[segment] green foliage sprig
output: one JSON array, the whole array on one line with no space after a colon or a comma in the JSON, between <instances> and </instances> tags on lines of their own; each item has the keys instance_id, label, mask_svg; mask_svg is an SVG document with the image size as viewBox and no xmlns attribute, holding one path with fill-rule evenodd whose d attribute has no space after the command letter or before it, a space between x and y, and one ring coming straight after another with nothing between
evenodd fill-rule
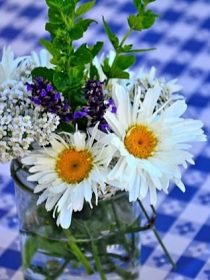
<instances>
[{"instance_id":1,"label":"green foliage sprig","mask_svg":"<svg viewBox=\"0 0 210 280\"><path fill-rule=\"evenodd\" d=\"M85 74L86 65L92 63L94 57L99 53L103 46L103 42L96 42L95 45L89 46L85 43L84 43L77 48L74 46L74 42L82 38L84 34L92 23L96 23L96 21L92 19L82 17L95 5L95 1L90 1L78 6L79 0L46 0L48 7L48 21L46 24L46 29L50 34L50 40L41 39L41 44L49 51L52 56L51 63L55 66L53 71L45 69L37 69L33 72L33 76L41 75L48 78L58 90L62 92L65 97L69 100L72 108L75 108L85 103L82 90L85 83Z\"/></svg>"},{"instance_id":2,"label":"green foliage sprig","mask_svg":"<svg viewBox=\"0 0 210 280\"><path fill-rule=\"evenodd\" d=\"M133 0L135 6L137 10L137 14L131 15L127 19L128 21L129 29L124 36L120 42L116 34L115 35L103 17L103 23L105 31L116 53L115 61L110 66L108 58L106 58L103 63L103 70L108 78L118 78L127 79L129 78L129 74L126 70L130 68L134 64L136 60L136 54L139 53L151 50L154 50L154 48L150 49L135 49L132 44L125 44L126 41L134 31L142 31L151 27L155 22L157 15L151 10L147 9L148 4L156 0Z\"/></svg>"},{"instance_id":3,"label":"green foliage sprig","mask_svg":"<svg viewBox=\"0 0 210 280\"><path fill-rule=\"evenodd\" d=\"M51 62L54 66L53 70L41 67L36 69L32 72L33 77L42 76L53 83L54 87L59 91L68 99L73 111L77 108L83 106L86 102L83 89L87 78L99 79L98 71L93 64L93 58L99 54L103 47L103 42L97 41L94 45L90 46L85 43L81 44L79 47L75 47L75 42L83 38L84 34L92 24L98 23L93 19L89 18L85 18L86 13L90 11L94 6L96 1L92 0L84 3L79 3L81 0L45 0L48 7L48 21L46 24L46 29L50 35L50 40L41 39L41 44L49 51L52 56ZM133 32L140 31L150 28L154 23L157 17L155 13L147 8L149 4L156 0L132 0L138 13L128 16L128 23L129 29L121 40L112 31L105 19L103 17L103 24L105 32L115 51L116 55L112 65L109 64L109 58L105 58L102 64L103 71L107 77L107 80L111 78L128 79L129 77L128 69L136 62L136 54L142 52L152 49L135 49L132 44L126 44L127 40Z\"/></svg>"}]
</instances>

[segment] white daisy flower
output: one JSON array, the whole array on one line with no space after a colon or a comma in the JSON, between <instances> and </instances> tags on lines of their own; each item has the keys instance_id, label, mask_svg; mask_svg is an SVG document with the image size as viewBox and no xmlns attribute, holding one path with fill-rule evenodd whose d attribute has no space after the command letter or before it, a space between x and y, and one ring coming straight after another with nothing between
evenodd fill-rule
<instances>
[{"instance_id":1,"label":"white daisy flower","mask_svg":"<svg viewBox=\"0 0 210 280\"><path fill-rule=\"evenodd\" d=\"M161 93L161 88L158 82L155 86L147 91L144 99L141 103L141 88L139 87L132 103L129 96L124 87L116 84L113 89L113 99L118 109L116 114L107 111L104 117L113 131L111 136L110 144L117 150L119 157L117 163L110 173L108 178L113 185L117 186L129 191L129 200L132 201L145 198L149 190L151 204L155 205L157 200L156 189L161 190L167 193L170 179L183 191L185 191L185 187L181 180L181 173L178 165L186 167L187 163L193 164L192 154L187 151L190 146L188 143L195 141L203 141L206 139L201 128L203 126L202 122L190 119L184 119L181 117L187 107L184 100L179 100L167 107L167 103L158 110L154 111L159 97Z\"/></svg>"},{"instance_id":2,"label":"white daisy flower","mask_svg":"<svg viewBox=\"0 0 210 280\"><path fill-rule=\"evenodd\" d=\"M34 63L36 67L42 67L53 68L53 66L50 62L52 58L51 54L45 49L41 49L39 53L37 53L33 51L31 54L31 59L33 63Z\"/></svg>"},{"instance_id":3,"label":"white daisy flower","mask_svg":"<svg viewBox=\"0 0 210 280\"><path fill-rule=\"evenodd\" d=\"M98 202L98 190L99 186L101 191L105 190L108 171L108 166L111 159L110 158L109 148L105 147L105 145L95 140L97 132L97 127L95 127L91 136L86 141L86 134L82 133L78 131L73 134L66 134L62 137L58 135L54 134L50 142L52 147L30 153L29 155L22 159L22 163L28 165L34 165L29 170L33 175L29 176L28 180L38 182L38 184L35 189L35 193L42 192L37 203L40 204L46 201L45 207L47 211L51 211L54 207L54 219L57 213L57 226L61 225L62 228L69 228L71 221L73 211L81 211L86 200L92 208L92 195L95 194L96 206Z\"/></svg>"},{"instance_id":4,"label":"white daisy flower","mask_svg":"<svg viewBox=\"0 0 210 280\"><path fill-rule=\"evenodd\" d=\"M41 49L40 52L36 52L32 51L31 56L24 57L26 58L22 60L17 67L16 72L16 80L22 80L24 83L29 82L30 82L32 78L31 75L32 70L37 67L42 67L53 68L53 66L50 62L50 61L52 57L48 51L44 49Z\"/></svg>"},{"instance_id":5,"label":"white daisy flower","mask_svg":"<svg viewBox=\"0 0 210 280\"><path fill-rule=\"evenodd\" d=\"M23 60L24 60L24 57L14 58L14 54L11 49L11 47L6 48L5 46L3 49L2 61L1 59L0 66L0 84L2 84L6 81L11 80L15 80L16 73L16 69L19 63Z\"/></svg>"},{"instance_id":6,"label":"white daisy flower","mask_svg":"<svg viewBox=\"0 0 210 280\"><path fill-rule=\"evenodd\" d=\"M143 69L140 69L140 71L138 74L137 81L145 87L145 89L148 89L155 86L158 82L162 89L162 90L171 94L178 92L182 89L182 86L178 84L177 83L177 79L176 79L166 82L165 79L161 78L161 79L156 77L156 69L155 67L151 67L150 71L145 73Z\"/></svg>"},{"instance_id":7,"label":"white daisy flower","mask_svg":"<svg viewBox=\"0 0 210 280\"><path fill-rule=\"evenodd\" d=\"M182 88L183 87L178 84L176 79L168 81L164 80L166 79L156 77L156 71L155 67L152 67L149 72L144 72L144 70L140 68L140 72L138 74L138 78L133 80L133 87L131 87L131 99L134 97L135 93L139 86L141 89L141 101L143 101L146 94L148 90L153 88L158 84L161 89L161 93L157 101L156 106L154 110L158 110L160 108L167 102L169 106L175 101L179 99L183 99L183 95L182 97L179 93Z\"/></svg>"}]
</instances>

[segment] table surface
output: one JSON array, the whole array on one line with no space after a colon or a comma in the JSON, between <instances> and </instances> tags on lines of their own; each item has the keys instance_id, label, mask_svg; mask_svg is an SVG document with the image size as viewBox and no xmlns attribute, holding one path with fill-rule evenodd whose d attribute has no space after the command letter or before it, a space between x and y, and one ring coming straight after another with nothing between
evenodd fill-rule
<instances>
[{"instance_id":1,"label":"table surface","mask_svg":"<svg viewBox=\"0 0 210 280\"><path fill-rule=\"evenodd\" d=\"M190 167L182 173L187 190L184 195L176 188L172 187L168 196L160 195L159 200L157 227L165 243L177 264L177 270L173 271L168 261L150 230L141 236L143 246L142 260L143 266L141 280L149 280L196 279L201 280L210 279L210 178L208 174L210 169L210 146L208 142L193 146L193 151L195 155L196 165ZM147 69L153 65L158 68L158 73L167 77L178 78L183 87L183 95L187 98L189 106L187 116L200 119L204 122L207 135L210 127L210 62L210 0L160 0L153 4L155 10L161 15L154 28L140 35L133 36L132 41L138 48L151 47L157 47L156 51L141 55L138 66ZM5 45L11 44L16 55L27 54L39 47L38 41L40 37L46 36L44 29L44 23L46 19L46 10L43 0L0 0L0 50ZM0 280L21 280L22 276L20 271L21 263L19 248L18 229L13 184L9 176L9 165L1 165L0 170ZM122 35L126 27L126 15L133 10L131 0L99 0L96 9L90 13L101 21L101 15L104 15L115 31ZM103 30L100 25L95 25L86 37L90 42L94 40L104 40Z\"/></svg>"}]
</instances>

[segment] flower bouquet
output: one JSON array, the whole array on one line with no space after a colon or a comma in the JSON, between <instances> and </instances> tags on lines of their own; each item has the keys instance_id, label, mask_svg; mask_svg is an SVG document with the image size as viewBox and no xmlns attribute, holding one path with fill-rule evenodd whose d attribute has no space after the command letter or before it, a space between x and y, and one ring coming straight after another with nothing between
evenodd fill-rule
<instances>
[{"instance_id":1,"label":"flower bouquet","mask_svg":"<svg viewBox=\"0 0 210 280\"><path fill-rule=\"evenodd\" d=\"M135 63L137 54L151 49L139 49L126 42L130 35L150 28L158 16L147 6L155 0L133 0L137 13L128 16L128 31L120 40L103 17L103 28L113 48L108 55L102 54L103 42L98 41L93 46L79 41L90 26L96 23L94 19L87 18L85 14L95 6L95 1L82 3L78 0L45 0L48 7L48 21L45 28L50 34L50 40L41 39L41 44L45 47L38 54L34 52L29 56L15 58L10 48L4 48L0 68L0 162L11 160L11 173L14 179L20 226L24 275L26 279L139 279L140 245L140 231L152 228L166 254L173 263L154 226L155 206L157 202L157 191L168 192L170 182L175 183L184 193L185 187L181 179L180 167L193 163L193 156L189 151L191 141L206 141L201 122L181 117L187 108L184 98L176 93L181 89L175 80L169 82L156 77L154 67L147 74L140 70L134 73L130 69ZM149 195L153 216L150 218L142 202ZM142 226L141 219L143 213L149 222Z\"/></svg>"}]
</instances>

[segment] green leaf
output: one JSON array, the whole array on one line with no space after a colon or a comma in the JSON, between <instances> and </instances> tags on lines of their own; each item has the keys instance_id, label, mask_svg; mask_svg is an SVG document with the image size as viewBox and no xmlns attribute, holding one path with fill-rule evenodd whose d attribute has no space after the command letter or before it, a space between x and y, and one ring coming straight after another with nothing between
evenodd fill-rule
<instances>
[{"instance_id":1,"label":"green leaf","mask_svg":"<svg viewBox=\"0 0 210 280\"><path fill-rule=\"evenodd\" d=\"M58 52L58 51L53 44L49 41L44 39L40 39L40 44L46 48L53 56L57 56Z\"/></svg>"},{"instance_id":2,"label":"green leaf","mask_svg":"<svg viewBox=\"0 0 210 280\"><path fill-rule=\"evenodd\" d=\"M150 3L155 1L157 0L133 0L133 2L137 10L140 12Z\"/></svg>"},{"instance_id":3,"label":"green leaf","mask_svg":"<svg viewBox=\"0 0 210 280\"><path fill-rule=\"evenodd\" d=\"M48 12L48 16L51 24L52 23L59 25L57 24L62 24L63 22L62 18L61 17L60 12L57 11L60 11L56 8L57 9L51 8L49 8Z\"/></svg>"},{"instance_id":4,"label":"green leaf","mask_svg":"<svg viewBox=\"0 0 210 280\"><path fill-rule=\"evenodd\" d=\"M51 37L55 37L54 36L58 28L60 28L60 24L48 22L48 23L45 24L45 30L49 32L51 35Z\"/></svg>"},{"instance_id":5,"label":"green leaf","mask_svg":"<svg viewBox=\"0 0 210 280\"><path fill-rule=\"evenodd\" d=\"M90 79L95 80L100 80L99 74L97 69L96 66L95 66L92 64L91 63L90 70L90 74L89 72L90 76Z\"/></svg>"},{"instance_id":6,"label":"green leaf","mask_svg":"<svg viewBox=\"0 0 210 280\"><path fill-rule=\"evenodd\" d=\"M23 264L24 268L26 268L30 266L31 262L32 259L37 250L38 245L36 241L36 240L37 239L32 237L28 239L27 240L24 246L23 253Z\"/></svg>"},{"instance_id":7,"label":"green leaf","mask_svg":"<svg viewBox=\"0 0 210 280\"><path fill-rule=\"evenodd\" d=\"M125 45L118 50L121 52L126 52L124 53L131 51L133 46L132 44L128 44L130 45Z\"/></svg>"},{"instance_id":8,"label":"green leaf","mask_svg":"<svg viewBox=\"0 0 210 280\"><path fill-rule=\"evenodd\" d=\"M81 27L78 23L78 25L76 25L72 28L71 29L69 32L69 36L71 37L72 41L74 40L78 40L83 37L84 29L83 31L82 25Z\"/></svg>"},{"instance_id":9,"label":"green leaf","mask_svg":"<svg viewBox=\"0 0 210 280\"><path fill-rule=\"evenodd\" d=\"M114 62L112 68L116 67L122 70L128 69L130 67L135 63L136 59L137 58L133 55L126 56L124 55L119 55L121 56L117 56Z\"/></svg>"},{"instance_id":10,"label":"green leaf","mask_svg":"<svg viewBox=\"0 0 210 280\"><path fill-rule=\"evenodd\" d=\"M104 61L103 65L102 66L103 71L109 80L109 78L111 78L128 79L129 77L129 73L126 72L119 68L116 64L111 67L110 67L108 58L107 57Z\"/></svg>"},{"instance_id":11,"label":"green leaf","mask_svg":"<svg viewBox=\"0 0 210 280\"><path fill-rule=\"evenodd\" d=\"M111 66L109 64L109 58L106 58L103 63L102 66L103 71L107 77L109 77L110 69L111 71Z\"/></svg>"},{"instance_id":12,"label":"green leaf","mask_svg":"<svg viewBox=\"0 0 210 280\"><path fill-rule=\"evenodd\" d=\"M97 55L98 55L98 54L101 50L103 46L104 43L100 41L98 41L94 46L90 47L90 51L92 55L92 59L93 58Z\"/></svg>"},{"instance_id":13,"label":"green leaf","mask_svg":"<svg viewBox=\"0 0 210 280\"><path fill-rule=\"evenodd\" d=\"M142 20L143 28L146 29L147 29L151 27L155 22L158 16L159 15L156 15L153 11L149 10L148 10L144 13L143 22Z\"/></svg>"},{"instance_id":14,"label":"green leaf","mask_svg":"<svg viewBox=\"0 0 210 280\"><path fill-rule=\"evenodd\" d=\"M73 66L69 68L68 75L70 84L72 88L76 87L77 84L80 83L82 84L83 82L83 74L85 67L84 65L76 65L78 66Z\"/></svg>"},{"instance_id":15,"label":"green leaf","mask_svg":"<svg viewBox=\"0 0 210 280\"><path fill-rule=\"evenodd\" d=\"M156 48L149 48L145 49L133 49L126 52L128 53L140 53L150 51L156 50Z\"/></svg>"},{"instance_id":16,"label":"green leaf","mask_svg":"<svg viewBox=\"0 0 210 280\"><path fill-rule=\"evenodd\" d=\"M155 0L144 0L145 5L149 5L147 4L157 1Z\"/></svg>"},{"instance_id":17,"label":"green leaf","mask_svg":"<svg viewBox=\"0 0 210 280\"><path fill-rule=\"evenodd\" d=\"M116 78L125 79L129 79L129 73L123 70L129 69L128 68L130 67L135 63L136 59L137 58L133 55L125 56L127 55L117 55L111 67L109 66L108 61L109 60L105 60L103 65L102 68L104 72L107 76L109 78Z\"/></svg>"},{"instance_id":18,"label":"green leaf","mask_svg":"<svg viewBox=\"0 0 210 280\"><path fill-rule=\"evenodd\" d=\"M61 72L55 72L53 76L53 83L54 85L57 89L58 90L62 92L63 92L67 89L69 84L68 75Z\"/></svg>"},{"instance_id":19,"label":"green leaf","mask_svg":"<svg viewBox=\"0 0 210 280\"><path fill-rule=\"evenodd\" d=\"M53 69L49 69L45 67L36 67L38 68L34 68L32 71L32 77L33 79L37 77L42 77L47 80L53 82L54 69L53 71Z\"/></svg>"},{"instance_id":20,"label":"green leaf","mask_svg":"<svg viewBox=\"0 0 210 280\"><path fill-rule=\"evenodd\" d=\"M119 40L117 36L112 32L109 26L105 20L103 16L103 23L105 31L109 39L115 50L117 50L119 46Z\"/></svg>"},{"instance_id":21,"label":"green leaf","mask_svg":"<svg viewBox=\"0 0 210 280\"><path fill-rule=\"evenodd\" d=\"M142 17L139 15L130 15L128 18L128 23L130 28L134 30L141 31L143 28L142 21Z\"/></svg>"},{"instance_id":22,"label":"green leaf","mask_svg":"<svg viewBox=\"0 0 210 280\"><path fill-rule=\"evenodd\" d=\"M97 21L92 19L82 19L84 20L80 20L77 24L81 25L83 29L84 32L89 28L90 24L95 23L97 23Z\"/></svg>"},{"instance_id":23,"label":"green leaf","mask_svg":"<svg viewBox=\"0 0 210 280\"><path fill-rule=\"evenodd\" d=\"M45 0L47 5L49 6L47 7L52 7L58 9L62 6L63 2L63 0Z\"/></svg>"},{"instance_id":24,"label":"green leaf","mask_svg":"<svg viewBox=\"0 0 210 280\"><path fill-rule=\"evenodd\" d=\"M90 63L91 59L92 61L92 56L90 51L86 44L82 44L76 51L73 56L74 56L72 60L75 66L79 64L83 64L82 65Z\"/></svg>"},{"instance_id":25,"label":"green leaf","mask_svg":"<svg viewBox=\"0 0 210 280\"><path fill-rule=\"evenodd\" d=\"M117 68L112 69L112 72L111 70L109 78L114 78L125 79L129 79L129 73L121 70L122 69L115 67Z\"/></svg>"},{"instance_id":26,"label":"green leaf","mask_svg":"<svg viewBox=\"0 0 210 280\"><path fill-rule=\"evenodd\" d=\"M83 37L84 31L85 33L90 25L91 24L95 22L96 23L98 23L94 20L90 19L82 19L80 20L79 20L69 32L69 34L72 40L78 40Z\"/></svg>"},{"instance_id":27,"label":"green leaf","mask_svg":"<svg viewBox=\"0 0 210 280\"><path fill-rule=\"evenodd\" d=\"M141 2L143 1L139 0L133 0L133 2L137 10L140 10L142 6L142 3Z\"/></svg>"},{"instance_id":28,"label":"green leaf","mask_svg":"<svg viewBox=\"0 0 210 280\"><path fill-rule=\"evenodd\" d=\"M89 261L88 260L88 259L82 252L77 244L76 240L70 232L66 230L64 230L64 232L66 235L68 241L67 242L67 243L70 248L72 254L74 254L78 261L81 262L85 269L88 274L92 274L93 272L93 270Z\"/></svg>"},{"instance_id":29,"label":"green leaf","mask_svg":"<svg viewBox=\"0 0 210 280\"><path fill-rule=\"evenodd\" d=\"M78 17L84 14L90 10L92 9L95 4L95 0L91 1L90 1L79 6L75 13L76 17Z\"/></svg>"},{"instance_id":30,"label":"green leaf","mask_svg":"<svg viewBox=\"0 0 210 280\"><path fill-rule=\"evenodd\" d=\"M150 28L154 23L157 17L157 16L153 11L149 10L145 11L143 12L145 13L134 15L130 15L128 18L128 23L131 29L139 31Z\"/></svg>"},{"instance_id":31,"label":"green leaf","mask_svg":"<svg viewBox=\"0 0 210 280\"><path fill-rule=\"evenodd\" d=\"M75 1L63 0L62 3L61 11L68 17L72 16L74 13L74 12L76 5Z\"/></svg>"},{"instance_id":32,"label":"green leaf","mask_svg":"<svg viewBox=\"0 0 210 280\"><path fill-rule=\"evenodd\" d=\"M70 133L73 133L75 130L74 126L72 124L68 123L60 123L58 129L58 131L64 132L63 131Z\"/></svg>"}]
</instances>

